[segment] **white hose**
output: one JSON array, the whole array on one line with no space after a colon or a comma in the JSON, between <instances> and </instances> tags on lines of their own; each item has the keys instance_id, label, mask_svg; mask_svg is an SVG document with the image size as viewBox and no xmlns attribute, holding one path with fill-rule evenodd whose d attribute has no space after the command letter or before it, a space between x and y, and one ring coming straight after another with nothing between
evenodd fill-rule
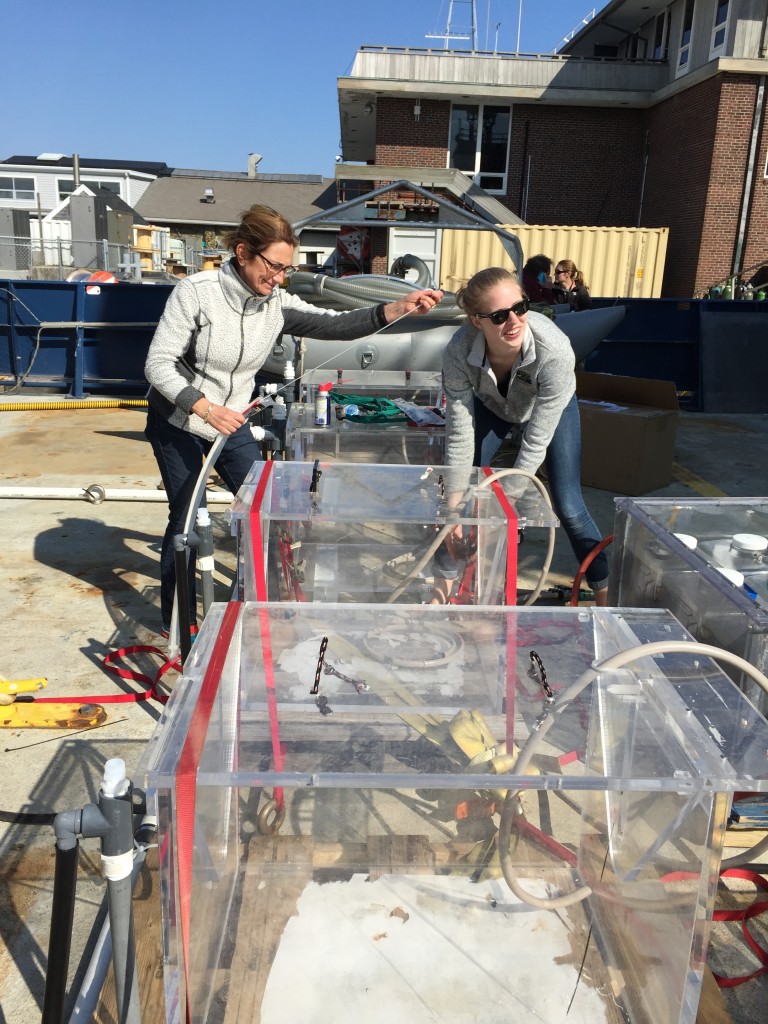
<instances>
[{"instance_id":1,"label":"white hose","mask_svg":"<svg viewBox=\"0 0 768 1024\"><path fill-rule=\"evenodd\" d=\"M549 715L529 737L510 772L513 775L523 775L542 741L555 721L555 716L563 710L602 672L620 668L637 659L672 653L689 653L704 656L727 663L737 668L768 693L768 678L746 660L720 648L692 641L663 641L633 647L612 656L586 671L573 683L564 689L554 704ZM521 901L540 909L558 909L580 902L592 894L592 889L586 885L557 897L545 898L533 896L522 887L516 877L510 849L510 841L514 818L519 814L516 804L519 798L517 791L508 791L500 818L498 843L501 867L505 879L511 890ZM768 836L747 852L721 861L721 871L754 860L768 849ZM652 901L640 901L640 905L648 907Z\"/></svg>"},{"instance_id":2,"label":"white hose","mask_svg":"<svg viewBox=\"0 0 768 1024\"><path fill-rule=\"evenodd\" d=\"M101 485L90 485L84 488L15 486L0 486L0 499L85 500L92 504L99 504L104 501L168 502L165 490L145 489L108 488ZM233 496L229 491L208 491L205 499L210 503L231 503Z\"/></svg>"}]
</instances>

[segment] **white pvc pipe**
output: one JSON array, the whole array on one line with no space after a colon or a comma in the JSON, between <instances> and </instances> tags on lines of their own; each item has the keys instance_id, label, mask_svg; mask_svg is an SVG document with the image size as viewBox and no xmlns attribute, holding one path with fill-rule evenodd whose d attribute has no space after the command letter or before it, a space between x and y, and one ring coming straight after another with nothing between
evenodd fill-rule
<instances>
[{"instance_id":1,"label":"white pvc pipe","mask_svg":"<svg viewBox=\"0 0 768 1024\"><path fill-rule=\"evenodd\" d=\"M84 500L96 505L106 500L123 501L168 502L166 490L146 489L109 488L98 485L76 488L71 487L19 486L0 486L0 499L33 499ZM207 491L206 496L207 503L231 504L234 495L227 491Z\"/></svg>"}]
</instances>

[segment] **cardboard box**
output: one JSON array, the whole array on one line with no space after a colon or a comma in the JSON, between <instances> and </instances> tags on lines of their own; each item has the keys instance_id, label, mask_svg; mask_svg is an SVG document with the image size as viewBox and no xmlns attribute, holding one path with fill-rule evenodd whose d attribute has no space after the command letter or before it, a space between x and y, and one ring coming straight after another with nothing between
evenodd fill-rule
<instances>
[{"instance_id":1,"label":"cardboard box","mask_svg":"<svg viewBox=\"0 0 768 1024\"><path fill-rule=\"evenodd\" d=\"M577 371L576 375L581 424L582 462L582 484L636 497L664 487L671 482L679 411L674 382Z\"/></svg>"}]
</instances>

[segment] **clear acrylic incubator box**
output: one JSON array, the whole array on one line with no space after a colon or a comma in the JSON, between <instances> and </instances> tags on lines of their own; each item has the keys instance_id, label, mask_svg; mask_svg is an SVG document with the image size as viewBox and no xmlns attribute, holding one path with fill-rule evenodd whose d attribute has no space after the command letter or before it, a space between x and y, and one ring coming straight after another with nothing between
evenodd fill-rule
<instances>
[{"instance_id":1,"label":"clear acrylic incubator box","mask_svg":"<svg viewBox=\"0 0 768 1024\"><path fill-rule=\"evenodd\" d=\"M362 462L426 464L438 465L444 462L445 425L419 426L405 419L389 422L359 422L349 418L337 419L332 407L329 425L318 426L315 421L315 405L294 404L289 415L287 430L287 449L295 460L324 459L342 459L349 462Z\"/></svg>"},{"instance_id":2,"label":"clear acrylic incubator box","mask_svg":"<svg viewBox=\"0 0 768 1024\"><path fill-rule=\"evenodd\" d=\"M308 404L314 404L318 387L331 383L335 392L343 394L361 394L376 397L400 398L421 406L434 406L439 402L442 392L441 371L387 371L372 369L349 369L334 371L326 368L306 371L301 375L302 399Z\"/></svg>"},{"instance_id":3,"label":"clear acrylic incubator box","mask_svg":"<svg viewBox=\"0 0 768 1024\"><path fill-rule=\"evenodd\" d=\"M167 1024L190 1019L194 1024L399 1022L455 1024L535 1021L544 1024L693 1024L696 1017L730 799L734 791L768 792L768 724L715 661L690 652L643 655L644 644L691 640L665 609L632 610L245 603L212 606L135 775L158 815Z\"/></svg>"},{"instance_id":4,"label":"clear acrylic incubator box","mask_svg":"<svg viewBox=\"0 0 768 1024\"><path fill-rule=\"evenodd\" d=\"M470 467L460 470L429 466L274 461L254 464L231 508L232 530L237 539L239 599L359 602L429 601L435 574L452 579L456 600L478 604L514 603L514 569L519 529L528 526L556 527L558 520L533 483L518 476L489 477L490 471ZM456 537L455 526L461 526L461 538Z\"/></svg>"},{"instance_id":5,"label":"clear acrylic incubator box","mask_svg":"<svg viewBox=\"0 0 768 1024\"><path fill-rule=\"evenodd\" d=\"M697 640L724 648L768 673L768 498L680 499L617 499L609 603L613 606L668 608ZM765 714L768 710L768 698L736 668L727 669Z\"/></svg>"}]
</instances>

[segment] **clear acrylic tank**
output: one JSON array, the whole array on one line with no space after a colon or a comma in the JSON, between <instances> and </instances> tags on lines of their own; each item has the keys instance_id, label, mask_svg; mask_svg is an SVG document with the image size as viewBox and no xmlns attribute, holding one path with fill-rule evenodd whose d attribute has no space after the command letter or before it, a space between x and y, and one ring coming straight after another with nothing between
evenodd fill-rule
<instances>
[{"instance_id":1,"label":"clear acrylic tank","mask_svg":"<svg viewBox=\"0 0 768 1024\"><path fill-rule=\"evenodd\" d=\"M668 607L697 640L718 645L745 659L765 673L768 668L768 499L762 498L682 499L617 499L609 601L612 606ZM734 669L734 676L764 712L768 711L768 697L757 692L753 684Z\"/></svg>"},{"instance_id":2,"label":"clear acrylic tank","mask_svg":"<svg viewBox=\"0 0 768 1024\"><path fill-rule=\"evenodd\" d=\"M545 1024L691 1024L695 1021L731 793L768 790L768 725L732 681L708 658L688 653L641 658L611 671L598 667L605 658L638 645L689 638L674 617L660 609L634 610L235 603L212 607L135 776L158 814L163 913L166 1022L192 1022L356 1024L360 1021L457 1024L535 1021Z\"/></svg>"},{"instance_id":3,"label":"clear acrylic tank","mask_svg":"<svg viewBox=\"0 0 768 1024\"><path fill-rule=\"evenodd\" d=\"M332 601L406 601L419 603L430 598L435 569L454 578L455 596L466 603L501 604L515 591L514 566L519 527L556 526L559 521L533 484L515 475L489 482L488 471L470 467L460 470L428 466L275 461L254 464L232 507L232 528L237 538L239 595L241 599ZM462 528L462 540L446 553L446 538L457 524Z\"/></svg>"}]
</instances>

